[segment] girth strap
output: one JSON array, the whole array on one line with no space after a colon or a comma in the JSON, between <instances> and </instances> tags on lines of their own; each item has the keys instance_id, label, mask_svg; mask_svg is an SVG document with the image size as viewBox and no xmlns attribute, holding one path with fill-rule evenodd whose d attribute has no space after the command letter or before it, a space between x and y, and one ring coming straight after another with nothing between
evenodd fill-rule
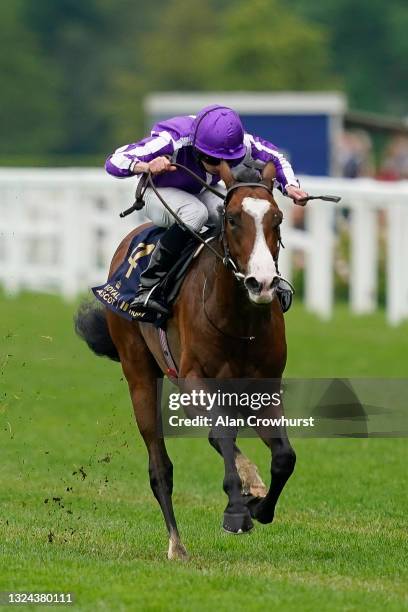
<instances>
[{"instance_id":1,"label":"girth strap","mask_svg":"<svg viewBox=\"0 0 408 612\"><path fill-rule=\"evenodd\" d=\"M173 358L169 345L166 330L162 328L158 328L158 332L159 340L160 344L167 367L166 374L173 382L176 382L179 376L177 366Z\"/></svg>"}]
</instances>

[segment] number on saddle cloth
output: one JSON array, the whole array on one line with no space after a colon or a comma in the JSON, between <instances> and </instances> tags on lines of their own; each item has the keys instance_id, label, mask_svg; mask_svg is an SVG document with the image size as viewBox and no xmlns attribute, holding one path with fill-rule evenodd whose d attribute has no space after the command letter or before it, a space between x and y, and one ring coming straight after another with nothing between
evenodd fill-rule
<instances>
[{"instance_id":1,"label":"number on saddle cloth","mask_svg":"<svg viewBox=\"0 0 408 612\"><path fill-rule=\"evenodd\" d=\"M140 275L146 268L149 262L151 254L165 229L152 226L147 228L133 238L130 243L125 257L123 261L108 280L102 285L92 288L95 297L105 306L128 320L132 320L136 318L137 313L133 313L129 306L140 284ZM142 320L147 320L146 316Z\"/></svg>"}]
</instances>

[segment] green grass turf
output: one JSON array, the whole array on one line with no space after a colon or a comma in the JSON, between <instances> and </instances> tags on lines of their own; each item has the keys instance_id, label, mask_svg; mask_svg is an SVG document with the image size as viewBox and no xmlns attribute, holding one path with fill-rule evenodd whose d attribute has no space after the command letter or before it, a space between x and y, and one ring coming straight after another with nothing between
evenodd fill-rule
<instances>
[{"instance_id":1,"label":"green grass turf","mask_svg":"<svg viewBox=\"0 0 408 612\"><path fill-rule=\"evenodd\" d=\"M222 490L222 462L204 439L172 439L167 443L175 468L175 508L181 533L191 557L187 563L166 561L167 538L161 514L149 488L144 447L134 425L126 385L118 365L93 356L71 331L74 306L65 304L55 297L26 294L17 299L0 298L0 492L0 590L73 591L77 597L76 610L265 610L279 605L282 610L405 610L407 577L406 512L408 505L406 481L406 443L404 439L382 440L294 439L299 463L278 504L275 522L268 526L257 525L251 534L234 538L219 529L226 498ZM344 307L337 308L333 321L324 324L297 305L286 316L289 349L288 376L406 376L407 325L392 329L385 326L383 313L355 319ZM241 446L258 464L266 480L269 472L269 455L259 440L243 440Z\"/></svg>"}]
</instances>

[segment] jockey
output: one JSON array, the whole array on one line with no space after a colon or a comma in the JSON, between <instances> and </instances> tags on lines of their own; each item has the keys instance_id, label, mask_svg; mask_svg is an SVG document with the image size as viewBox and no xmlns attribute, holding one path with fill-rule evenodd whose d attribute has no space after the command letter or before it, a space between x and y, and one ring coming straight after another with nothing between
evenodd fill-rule
<instances>
[{"instance_id":1,"label":"jockey","mask_svg":"<svg viewBox=\"0 0 408 612\"><path fill-rule=\"evenodd\" d=\"M181 163L196 173L209 185L214 186L220 181L219 164L224 159L238 174L240 169L253 168L260 170L269 162L273 162L276 170L276 180L278 188L295 202L307 197L307 193L302 190L289 162L270 142L245 132L238 114L230 108L219 105L212 105L203 109L195 116L181 116L162 121L153 126L150 136L136 143L120 147L107 160L105 166L108 173L118 178L126 178L150 171L154 178L154 182L171 209L175 211L187 226L198 232L206 225L219 225L219 199L183 170L172 166L172 162ZM141 311L153 311L167 315L169 311L161 292L153 290L165 277L175 262L190 236L174 219L162 205L152 189L147 189L144 195L146 216L156 225L168 228L156 246L147 269L141 274L141 284L130 306Z\"/></svg>"}]
</instances>

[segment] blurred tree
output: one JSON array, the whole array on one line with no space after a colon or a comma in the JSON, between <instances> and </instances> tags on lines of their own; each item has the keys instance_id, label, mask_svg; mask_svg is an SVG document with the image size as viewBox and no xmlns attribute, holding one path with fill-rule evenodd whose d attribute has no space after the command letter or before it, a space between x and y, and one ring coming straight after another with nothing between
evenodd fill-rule
<instances>
[{"instance_id":1,"label":"blurred tree","mask_svg":"<svg viewBox=\"0 0 408 612\"><path fill-rule=\"evenodd\" d=\"M334 59L334 67L344 80L351 107L367 110L384 111L407 114L408 82L406 78L408 71L408 13L406 0L391 0L387 2L380 0L326 0L322 4L308 0L293 0L293 9L314 22L322 24L330 31L332 55Z\"/></svg>"},{"instance_id":2,"label":"blurred tree","mask_svg":"<svg viewBox=\"0 0 408 612\"><path fill-rule=\"evenodd\" d=\"M149 86L156 90L199 90L206 86L202 73L201 58L199 50L202 39L218 31L218 14L213 10L209 1L197 0L171 0L164 10L160 13L155 31L144 37L143 44L143 55L146 68L146 76ZM205 62L213 65L212 54L205 58Z\"/></svg>"},{"instance_id":3,"label":"blurred tree","mask_svg":"<svg viewBox=\"0 0 408 612\"><path fill-rule=\"evenodd\" d=\"M384 52L381 69L384 69L386 76L385 88L389 90L385 100L384 109L403 116L408 116L408 81L407 77L408 73L408 8L405 0L393 0L387 4L388 8L385 27L386 31L386 41L383 47ZM380 87L385 82L381 79L381 75L377 70L374 88Z\"/></svg>"},{"instance_id":4,"label":"blurred tree","mask_svg":"<svg viewBox=\"0 0 408 612\"><path fill-rule=\"evenodd\" d=\"M196 0L172 0L161 17L157 30L145 43L146 63L149 67L150 84L157 89L208 89L275 90L290 89L294 90L332 87L337 82L330 76L328 56L328 40L323 27L310 25L288 11L286 6L278 0L258 0L234 2L224 13L211 9L211 4Z\"/></svg>"},{"instance_id":5,"label":"blurred tree","mask_svg":"<svg viewBox=\"0 0 408 612\"><path fill-rule=\"evenodd\" d=\"M114 66L111 61L107 67L107 80L108 88L105 96L100 100L101 108L110 121L110 130L107 140L110 144L110 148L115 147L122 143L140 139L146 130L143 102L144 97L151 88L152 77L149 73L149 67L145 60L145 41L150 39L151 34L157 27L158 15L162 14L162 9L166 4L166 0L157 0L153 3L147 3L142 0L121 0L121 26L117 28L118 34L115 40L115 52L118 57Z\"/></svg>"},{"instance_id":6,"label":"blurred tree","mask_svg":"<svg viewBox=\"0 0 408 612\"><path fill-rule=\"evenodd\" d=\"M0 106L4 127L0 135L1 154L84 154L109 152L114 146L142 136L144 130L143 95L150 90L242 90L323 89L345 83L352 107L406 113L408 58L408 13L405 0L325 0L324 4L303 0L251 0L156 0L147 4L144 0L14 0L0 3L0 29L2 94Z\"/></svg>"},{"instance_id":7,"label":"blurred tree","mask_svg":"<svg viewBox=\"0 0 408 612\"><path fill-rule=\"evenodd\" d=\"M112 12L105 1L89 0L82 2L75 0L43 0L36 2L26 1L25 18L38 37L43 49L52 60L61 77L59 83L57 104L62 108L64 119L64 139L59 150L60 153L86 153L101 149L108 127L108 121L105 115L99 111L99 102L106 88L106 67L109 63L110 40L114 32L115 23L112 19Z\"/></svg>"},{"instance_id":8,"label":"blurred tree","mask_svg":"<svg viewBox=\"0 0 408 612\"><path fill-rule=\"evenodd\" d=\"M211 65L208 61L204 63L206 77L212 80L212 87L230 89L269 90L309 90L333 87L336 83L329 70L329 54L327 37L323 27L309 24L288 10L287 5L277 0L254 0L250 3L241 0L240 4L235 3L221 18L222 36L204 41L201 51L201 59L211 56Z\"/></svg>"},{"instance_id":9,"label":"blurred tree","mask_svg":"<svg viewBox=\"0 0 408 612\"><path fill-rule=\"evenodd\" d=\"M3 125L0 135L0 151L2 155L45 153L58 147L64 135L62 127L62 113L57 101L57 92L61 82L55 66L41 49L35 37L24 24L22 20L23 3L19 0L1 3L0 10L0 38L1 42L0 67L2 90L0 101L0 112Z\"/></svg>"},{"instance_id":10,"label":"blurred tree","mask_svg":"<svg viewBox=\"0 0 408 612\"><path fill-rule=\"evenodd\" d=\"M64 110L64 141L59 151L67 154L78 153L83 154L101 151L109 152L126 121L134 124L140 132L143 122L141 107L141 95L144 90L143 69L139 51L140 37L153 23L154 7L139 0L122 0L118 3L107 0L43 0L36 2L25 0L26 10L26 20L38 37L44 50L53 60L61 77L58 102ZM160 7L161 0L156 0L156 8Z\"/></svg>"}]
</instances>

